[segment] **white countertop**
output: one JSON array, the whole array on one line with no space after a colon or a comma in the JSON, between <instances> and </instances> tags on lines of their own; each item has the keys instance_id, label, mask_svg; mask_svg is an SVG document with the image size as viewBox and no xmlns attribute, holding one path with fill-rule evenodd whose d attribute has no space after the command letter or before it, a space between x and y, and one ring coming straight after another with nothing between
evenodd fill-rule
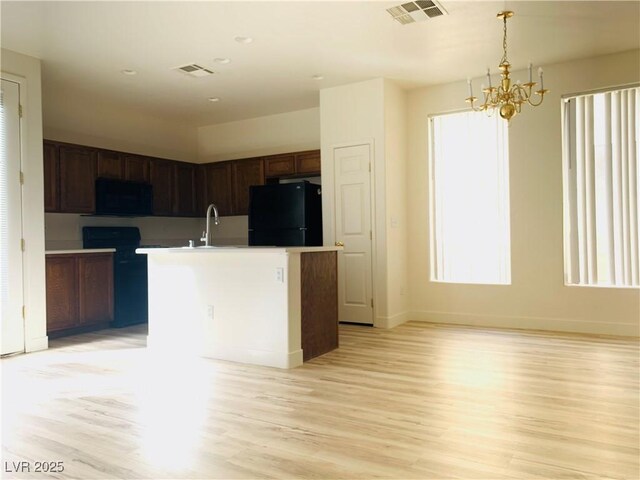
<instances>
[{"instance_id":1,"label":"white countertop","mask_svg":"<svg viewBox=\"0 0 640 480\"><path fill-rule=\"evenodd\" d=\"M114 248L103 248L99 249L78 249L56 250L49 250L45 251L45 255L69 254L81 254L104 253L112 253L117 250Z\"/></svg>"},{"instance_id":2,"label":"white countertop","mask_svg":"<svg viewBox=\"0 0 640 480\"><path fill-rule=\"evenodd\" d=\"M156 248L140 248L136 249L136 253L141 254L163 254L186 253L192 254L197 253L228 253L232 252L236 253L245 252L252 253L259 252L303 253L325 252L334 251L342 251L343 247L332 246L286 247L247 246L223 246L201 247Z\"/></svg>"}]
</instances>

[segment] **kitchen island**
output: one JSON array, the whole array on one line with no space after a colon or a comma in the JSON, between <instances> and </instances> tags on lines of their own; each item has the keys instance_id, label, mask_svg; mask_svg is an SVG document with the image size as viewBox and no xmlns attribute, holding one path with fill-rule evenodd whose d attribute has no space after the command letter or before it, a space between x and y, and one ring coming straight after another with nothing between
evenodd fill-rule
<instances>
[{"instance_id":1,"label":"kitchen island","mask_svg":"<svg viewBox=\"0 0 640 480\"><path fill-rule=\"evenodd\" d=\"M139 248L135 252L148 255L149 319L148 347L169 354L195 354L212 358L283 368L292 368L338 347L337 289L337 252L341 247L187 247L182 248Z\"/></svg>"}]
</instances>

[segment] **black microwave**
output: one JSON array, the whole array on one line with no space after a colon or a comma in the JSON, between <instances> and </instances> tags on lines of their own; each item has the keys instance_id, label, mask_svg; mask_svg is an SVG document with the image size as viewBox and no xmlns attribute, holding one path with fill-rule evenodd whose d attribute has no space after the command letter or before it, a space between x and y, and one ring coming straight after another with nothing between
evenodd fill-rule
<instances>
[{"instance_id":1,"label":"black microwave","mask_svg":"<svg viewBox=\"0 0 640 480\"><path fill-rule=\"evenodd\" d=\"M140 216L153 215L153 194L152 185L148 183L117 180L106 178L98 178L95 183L96 201L96 215L105 215Z\"/></svg>"}]
</instances>

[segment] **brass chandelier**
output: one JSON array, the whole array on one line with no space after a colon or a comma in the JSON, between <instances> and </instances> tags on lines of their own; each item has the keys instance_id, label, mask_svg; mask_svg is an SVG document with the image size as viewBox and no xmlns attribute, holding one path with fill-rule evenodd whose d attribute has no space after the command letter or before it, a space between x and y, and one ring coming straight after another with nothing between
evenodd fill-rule
<instances>
[{"instance_id":1,"label":"brass chandelier","mask_svg":"<svg viewBox=\"0 0 640 480\"><path fill-rule=\"evenodd\" d=\"M540 84L540 90L533 90L537 83L532 81L532 64L528 65L529 82L522 84L518 82L511 84L510 73L511 66L507 58L507 20L515 14L511 11L498 12L497 17L502 19L504 24L503 31L503 55L499 67L502 79L497 87L492 86L489 67L487 71L488 87L482 86L484 97L483 103L475 107L474 102L479 99L473 95L472 83L468 78L469 95L466 100L474 111L486 111L490 114L499 107L499 113L502 118L508 121L515 115L521 112L522 104L528 104L532 106L538 106L543 102L544 94L548 92L544 87L542 67L538 69ZM538 101L532 101L533 93L539 97Z\"/></svg>"}]
</instances>

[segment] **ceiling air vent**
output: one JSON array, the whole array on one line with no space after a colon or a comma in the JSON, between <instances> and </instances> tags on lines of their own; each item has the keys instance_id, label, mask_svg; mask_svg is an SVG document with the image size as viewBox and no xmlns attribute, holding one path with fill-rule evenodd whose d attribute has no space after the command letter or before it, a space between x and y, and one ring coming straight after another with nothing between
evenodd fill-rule
<instances>
[{"instance_id":1,"label":"ceiling air vent","mask_svg":"<svg viewBox=\"0 0 640 480\"><path fill-rule=\"evenodd\" d=\"M196 77L202 77L214 74L214 71L208 69L201 66L197 64L187 64L173 69L184 73L191 76Z\"/></svg>"},{"instance_id":2,"label":"ceiling air vent","mask_svg":"<svg viewBox=\"0 0 640 480\"><path fill-rule=\"evenodd\" d=\"M422 21L447 14L443 7L440 4L433 0L418 0L406 3L387 9L394 19L403 25Z\"/></svg>"}]
</instances>

